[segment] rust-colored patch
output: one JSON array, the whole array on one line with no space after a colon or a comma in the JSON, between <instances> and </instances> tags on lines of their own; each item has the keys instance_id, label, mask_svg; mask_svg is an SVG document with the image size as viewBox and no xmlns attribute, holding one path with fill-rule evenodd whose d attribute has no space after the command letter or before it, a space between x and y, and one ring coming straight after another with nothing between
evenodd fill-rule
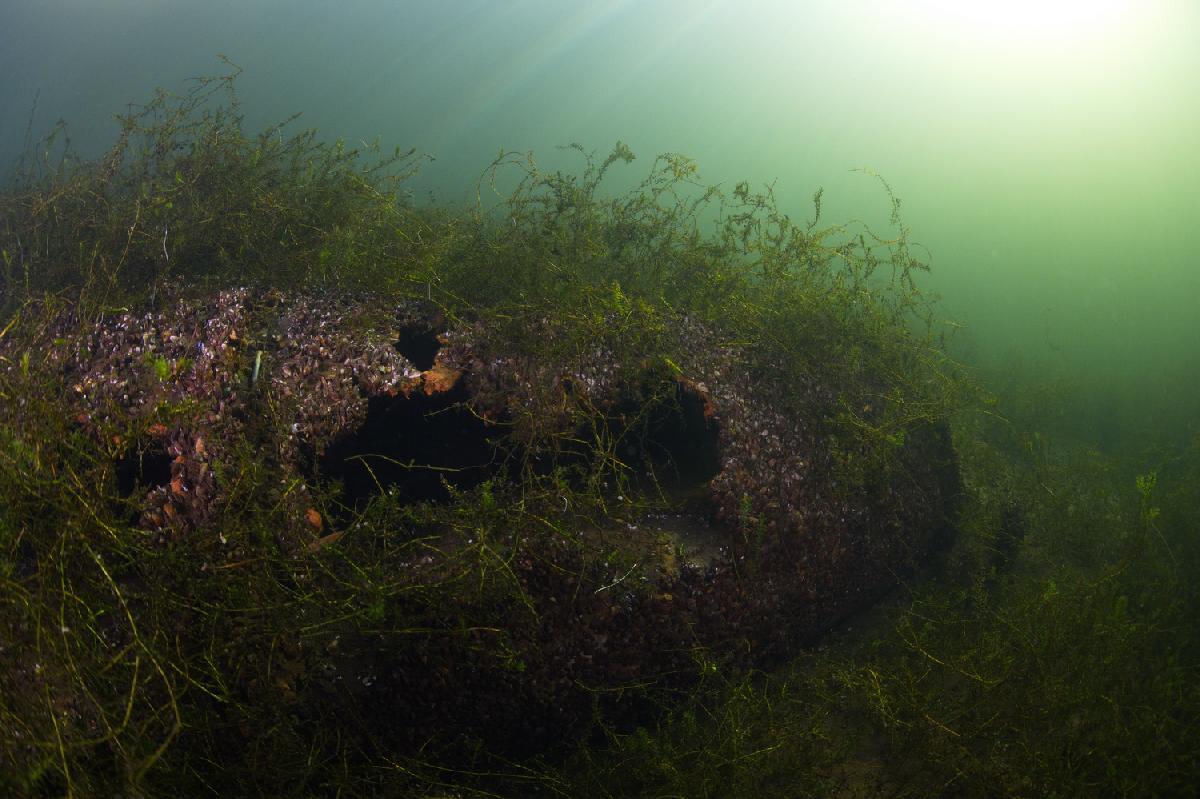
<instances>
[{"instance_id":1,"label":"rust-colored patch","mask_svg":"<svg viewBox=\"0 0 1200 799\"><path fill-rule=\"evenodd\" d=\"M336 542L344 535L344 531L338 531L324 536L308 545L308 550L311 554L317 552L323 548Z\"/></svg>"},{"instance_id":2,"label":"rust-colored patch","mask_svg":"<svg viewBox=\"0 0 1200 799\"><path fill-rule=\"evenodd\" d=\"M432 368L422 373L424 392L428 396L446 392L454 388L461 376L461 371L440 365L436 365Z\"/></svg>"},{"instance_id":3,"label":"rust-colored patch","mask_svg":"<svg viewBox=\"0 0 1200 799\"><path fill-rule=\"evenodd\" d=\"M678 381L685 391L693 393L701 399L703 403L703 416L706 421L712 420L716 414L715 408L710 398L706 387L702 384L685 377L679 377Z\"/></svg>"},{"instance_id":4,"label":"rust-colored patch","mask_svg":"<svg viewBox=\"0 0 1200 799\"><path fill-rule=\"evenodd\" d=\"M318 532L320 532L323 527L323 520L320 512L313 508L308 508L305 514L305 518L308 524Z\"/></svg>"}]
</instances>

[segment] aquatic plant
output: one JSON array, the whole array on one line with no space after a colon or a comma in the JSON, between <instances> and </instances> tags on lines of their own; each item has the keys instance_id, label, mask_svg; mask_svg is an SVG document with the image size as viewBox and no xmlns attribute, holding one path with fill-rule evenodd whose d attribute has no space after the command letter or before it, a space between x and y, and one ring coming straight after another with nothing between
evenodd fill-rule
<instances>
[{"instance_id":1,"label":"aquatic plant","mask_svg":"<svg viewBox=\"0 0 1200 799\"><path fill-rule=\"evenodd\" d=\"M608 748L583 748L545 780L545 795L582 797L760 795L978 796L1169 795L1188 792L1196 772L1196 743L1200 704L1193 675L1197 660L1196 590L1183 575L1196 566L1194 514L1200 447L1177 453L1170 459L1172 494L1163 496L1160 479L1118 468L1122 464L1093 451L1056 448L1051 460L1032 470L1012 444L1031 435L992 415L970 415L959 422L967 495L961 537L934 579L919 581L783 669L752 675L718 673L655 724L632 731L608 730ZM1062 537L1067 522L1087 530L1085 536Z\"/></svg>"},{"instance_id":2,"label":"aquatic plant","mask_svg":"<svg viewBox=\"0 0 1200 799\"><path fill-rule=\"evenodd\" d=\"M229 75L195 79L181 97L160 89L150 101L117 116L119 130L113 146L99 160L82 160L72 151L66 125L62 123L25 154L0 201L4 266L0 281L0 307L8 317L27 297L66 292L80 301L83 319L107 310L154 300L173 279L195 287L223 287L268 281L313 282L333 288L358 281L387 285L391 272L386 265L409 250L420 226L404 215L400 186L421 161L411 150L382 153L377 143L354 147L320 141L312 130L286 134L294 116L251 136L243 133L243 119L234 86L241 69L231 64Z\"/></svg>"},{"instance_id":3,"label":"aquatic plant","mask_svg":"<svg viewBox=\"0 0 1200 799\"><path fill-rule=\"evenodd\" d=\"M1121 687L1179 616L1138 604L1133 574L1157 567L1153 525L1181 524L1177 503L1160 502L1166 469L1137 516L1100 500L1103 469L1074 474L1044 447L954 415L978 394L941 349L932 306L914 278L924 267L897 212L887 236L855 225L824 225L817 191L811 221L794 223L766 189L706 187L688 158L663 154L633 191L607 195L603 180L635 159L622 143L601 159L577 145L579 171L544 173L530 155L503 153L484 173L473 209L415 208L402 192L416 155L322 143L312 131L244 134L232 73L132 108L106 157L78 160L57 128L0 194L0 640L0 786L16 795L262 793L591 795L811 791L838 784L847 762L885 752L930 769L888 773L922 788L959 772L1023 789L1017 756L979 753L1013 739L1042 759L1029 787L1076 787L1031 741L1047 727L1009 692L1026 692L1060 715ZM852 597L830 594L833 609L860 604L868 586L891 585L928 544L948 545L961 486L951 458L950 419L967 464L966 542L945 556L959 584L918 590L871 646L802 660L766 679L747 667L778 667L821 627L805 592L884 552L891 568L866 574ZM633 529L663 514L712 514L726 548L701 564L666 533L639 538ZM1113 648L1112 679L1061 699L1053 664L1072 641L1093 655ZM1113 766L1159 716L1122 704L1126 725L1097 743ZM1065 533L1064 508L1044 486L1071 486L1089 528L1108 532L1091 551ZM388 414L412 414L411 438L431 437L428 450L382 450L373 439ZM1183 652L1153 693L1157 709L1193 661ZM1027 560L1037 547L1074 560L1055 572ZM798 581L794 565L817 545L812 574ZM1166 746L1187 752L1186 713ZM1178 763L1147 784L1171 787ZM965 700L943 713L947 691Z\"/></svg>"}]
</instances>

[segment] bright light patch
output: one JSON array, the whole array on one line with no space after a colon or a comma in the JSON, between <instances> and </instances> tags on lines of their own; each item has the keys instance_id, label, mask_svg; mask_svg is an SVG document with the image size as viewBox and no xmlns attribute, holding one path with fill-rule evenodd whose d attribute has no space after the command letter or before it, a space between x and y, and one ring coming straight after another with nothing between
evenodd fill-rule
<instances>
[{"instance_id":1,"label":"bright light patch","mask_svg":"<svg viewBox=\"0 0 1200 799\"><path fill-rule=\"evenodd\" d=\"M1001 37L1010 39L1083 38L1104 33L1128 17L1135 8L1134 0L918 0L912 4L926 19L928 23L957 28L976 37Z\"/></svg>"}]
</instances>

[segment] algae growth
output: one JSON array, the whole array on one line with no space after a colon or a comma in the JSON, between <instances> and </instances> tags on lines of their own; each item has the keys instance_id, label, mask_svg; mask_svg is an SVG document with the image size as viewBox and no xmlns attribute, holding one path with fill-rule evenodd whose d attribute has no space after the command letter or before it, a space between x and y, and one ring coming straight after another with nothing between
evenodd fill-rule
<instances>
[{"instance_id":1,"label":"algae growth","mask_svg":"<svg viewBox=\"0 0 1200 799\"><path fill-rule=\"evenodd\" d=\"M15 795L880 795L987 795L1176 790L1191 783L1196 723L1193 634L1183 574L1195 551L1179 544L1197 468L1194 451L1171 462L1162 483L1121 474L1095 454L1065 453L1016 424L944 354L934 306L914 280L923 268L894 198L890 232L822 222L819 191L810 221L792 222L766 189L706 187L686 157L661 155L631 193L606 195L604 177L636 160L624 144L599 159L578 146L579 172L542 172L531 156L503 153L484 172L473 208L417 207L402 194L416 155L324 144L312 132L243 134L233 75L197 81L183 97L164 92L126 115L114 147L98 161L76 160L59 128L35 148L1 198L0 417L0 784ZM865 635L814 649L824 633L892 591Z\"/></svg>"}]
</instances>

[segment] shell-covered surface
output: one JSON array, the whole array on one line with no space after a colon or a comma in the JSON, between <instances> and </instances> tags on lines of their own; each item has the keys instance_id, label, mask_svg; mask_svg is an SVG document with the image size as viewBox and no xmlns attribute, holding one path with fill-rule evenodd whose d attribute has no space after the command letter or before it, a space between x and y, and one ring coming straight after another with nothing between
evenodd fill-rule
<instances>
[{"instance_id":1,"label":"shell-covered surface","mask_svg":"<svg viewBox=\"0 0 1200 799\"><path fill-rule=\"evenodd\" d=\"M833 393L820 374L802 379L685 316L662 319L657 351L621 355L601 337L581 345L511 348L492 321L451 320L426 303L237 290L143 314L114 313L86 327L66 313L31 337L0 339L0 368L18 369L24 352L40 351L40 367L64 387L74 423L114 458L134 529L165 547L201 547L207 568L237 567L254 553L230 531L247 476L237 472L248 450L273 471L267 496L277 550L291 561L327 556L356 534L391 534L370 524L374 491L453 506L458 493L491 478L508 484L507 496L522 496L521 479L541 479L562 463L579 465L602 455L619 465L603 499L613 509L609 522L576 511L565 491L539 532L498 533L497 564L522 600L511 608L403 608L378 614L409 612L424 632L401 635L329 627L331 639L320 645L296 643L294 659L320 701L347 703L397 740L418 744L429 728L470 730L491 739L533 749L589 722L594 702L621 706L623 686L677 687L694 680L703 657L750 665L785 655L891 588L951 532L960 484L946 426L927 425L909 430L899 457L904 480L888 485L841 486L826 423L802 410L830 406ZM454 551L476 542L443 540L396 564L394 579L411 586L448 584ZM553 319L520 320L529 340L553 343L560 334ZM492 625L454 630L471 613L487 614ZM320 504L340 480L345 483L340 507Z\"/></svg>"}]
</instances>

